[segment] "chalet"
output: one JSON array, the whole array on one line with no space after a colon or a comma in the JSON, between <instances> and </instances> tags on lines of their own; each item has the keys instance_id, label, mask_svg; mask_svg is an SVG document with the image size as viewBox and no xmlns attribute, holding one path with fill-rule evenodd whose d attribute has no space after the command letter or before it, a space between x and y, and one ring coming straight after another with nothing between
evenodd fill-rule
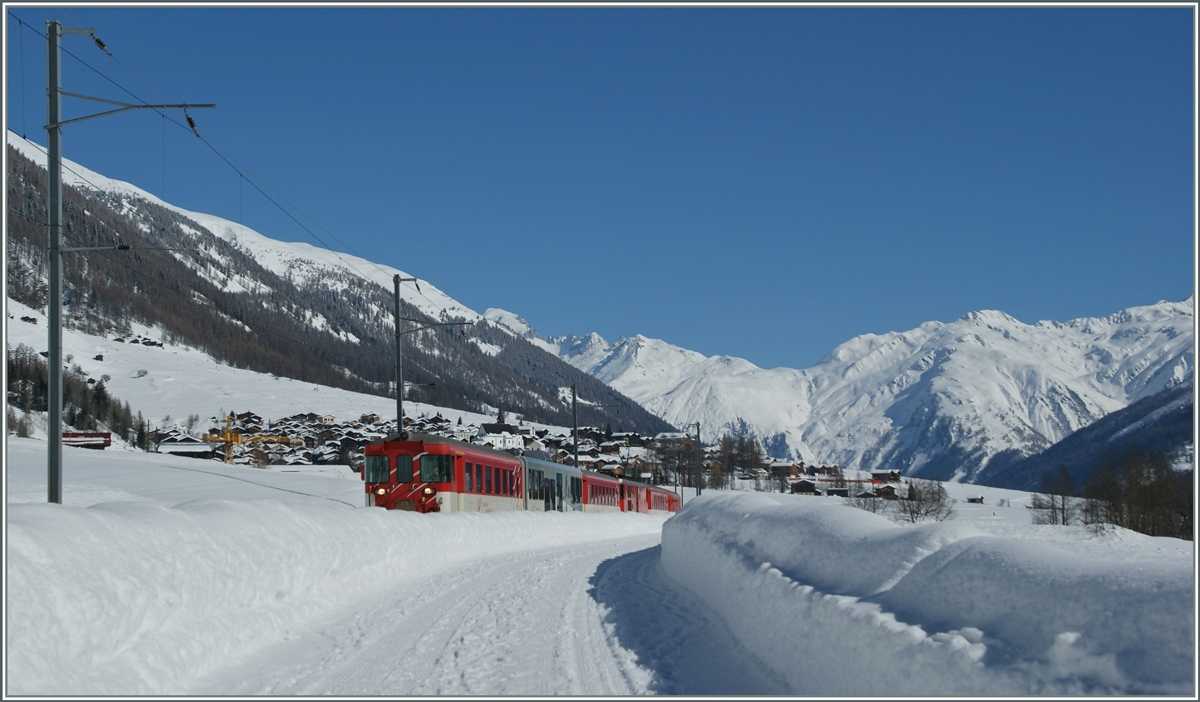
<instances>
[{"instance_id":1,"label":"chalet","mask_svg":"<svg viewBox=\"0 0 1200 702\"><path fill-rule=\"evenodd\" d=\"M619 455L621 451L626 445L623 441L607 441L603 442L598 446L601 454Z\"/></svg>"},{"instance_id":2,"label":"chalet","mask_svg":"<svg viewBox=\"0 0 1200 702\"><path fill-rule=\"evenodd\" d=\"M845 487L831 487L827 488L825 494L829 496L845 497L849 497L849 488Z\"/></svg>"},{"instance_id":3,"label":"chalet","mask_svg":"<svg viewBox=\"0 0 1200 702\"><path fill-rule=\"evenodd\" d=\"M612 435L613 440L621 442L626 446L633 446L640 447L645 446L645 441L637 432L619 432Z\"/></svg>"},{"instance_id":4,"label":"chalet","mask_svg":"<svg viewBox=\"0 0 1200 702\"><path fill-rule=\"evenodd\" d=\"M683 441L692 438L689 434L681 432L664 432L656 435L653 439L656 443Z\"/></svg>"},{"instance_id":5,"label":"chalet","mask_svg":"<svg viewBox=\"0 0 1200 702\"><path fill-rule=\"evenodd\" d=\"M336 419L333 415L329 414L324 414L319 417L320 423L327 425L331 425L336 423Z\"/></svg>"},{"instance_id":6,"label":"chalet","mask_svg":"<svg viewBox=\"0 0 1200 702\"><path fill-rule=\"evenodd\" d=\"M255 425L259 427L263 426L263 418L252 412L245 412L240 414L234 415L236 421L243 425Z\"/></svg>"},{"instance_id":7,"label":"chalet","mask_svg":"<svg viewBox=\"0 0 1200 702\"><path fill-rule=\"evenodd\" d=\"M526 452L534 451L546 453L547 446L540 440L531 436L525 436L520 438L522 438L524 445L523 447Z\"/></svg>"},{"instance_id":8,"label":"chalet","mask_svg":"<svg viewBox=\"0 0 1200 702\"><path fill-rule=\"evenodd\" d=\"M966 498L967 503L976 504L984 504L984 496L979 496L977 497L970 497Z\"/></svg>"},{"instance_id":9,"label":"chalet","mask_svg":"<svg viewBox=\"0 0 1200 702\"><path fill-rule=\"evenodd\" d=\"M892 484L887 484L876 488L875 492L880 498L894 500L899 498L896 486Z\"/></svg>"},{"instance_id":10,"label":"chalet","mask_svg":"<svg viewBox=\"0 0 1200 702\"><path fill-rule=\"evenodd\" d=\"M791 494L810 495L816 495L820 494L816 487L815 481L801 479L792 484L791 489Z\"/></svg>"},{"instance_id":11,"label":"chalet","mask_svg":"<svg viewBox=\"0 0 1200 702\"><path fill-rule=\"evenodd\" d=\"M625 476L625 466L618 460L613 460L602 456L593 463L593 469L616 476L621 477ZM583 459L581 455L581 464L583 463Z\"/></svg>"},{"instance_id":12,"label":"chalet","mask_svg":"<svg viewBox=\"0 0 1200 702\"><path fill-rule=\"evenodd\" d=\"M158 441L157 452L181 456L204 459L213 459L216 453L221 444L217 442L206 442L191 436L174 432L170 432Z\"/></svg>"},{"instance_id":13,"label":"chalet","mask_svg":"<svg viewBox=\"0 0 1200 702\"><path fill-rule=\"evenodd\" d=\"M871 479L874 484L893 483L897 483L901 482L901 476L899 471L893 470L888 471L870 471Z\"/></svg>"}]
</instances>

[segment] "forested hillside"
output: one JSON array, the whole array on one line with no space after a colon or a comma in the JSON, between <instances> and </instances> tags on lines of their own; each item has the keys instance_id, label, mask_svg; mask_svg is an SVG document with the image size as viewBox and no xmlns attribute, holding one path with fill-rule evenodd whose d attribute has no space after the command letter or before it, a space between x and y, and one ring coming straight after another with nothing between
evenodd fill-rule
<instances>
[{"instance_id":1,"label":"forested hillside","mask_svg":"<svg viewBox=\"0 0 1200 702\"><path fill-rule=\"evenodd\" d=\"M129 194L64 187L64 247L99 247L129 244L129 251L108 250L64 253L64 324L98 334L122 335L134 321L159 328L164 342L190 345L229 365L361 392L394 397L394 325L392 291L347 270L313 276L279 275L235 245L171 209ZM570 426L571 403L562 390L575 383L582 398L613 407L593 409L581 404L579 422L651 433L672 428L601 382L487 321L464 327L437 327L404 336L405 381L437 384L409 388L408 398L457 409L484 411L497 406L533 421ZM6 247L9 297L36 308L46 307L45 267L46 171L9 145L7 153L8 238ZM401 317L428 322L438 321L402 300ZM406 322L402 329L418 327L424 322Z\"/></svg>"},{"instance_id":2,"label":"forested hillside","mask_svg":"<svg viewBox=\"0 0 1200 702\"><path fill-rule=\"evenodd\" d=\"M999 467L986 484L999 487L1029 491L1036 491L1042 488L1044 478L1063 468L1076 486L1083 486L1108 458L1122 456L1131 450L1162 456L1174 463L1194 463L1193 448L1194 407L1193 402L1194 384L1189 382L1174 386L1142 399L1079 430L1044 451Z\"/></svg>"}]
</instances>

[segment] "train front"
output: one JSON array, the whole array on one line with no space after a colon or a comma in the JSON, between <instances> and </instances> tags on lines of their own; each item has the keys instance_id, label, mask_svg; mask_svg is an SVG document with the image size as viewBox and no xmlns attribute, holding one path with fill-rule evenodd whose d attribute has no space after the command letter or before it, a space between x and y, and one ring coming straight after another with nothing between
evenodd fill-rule
<instances>
[{"instance_id":1,"label":"train front","mask_svg":"<svg viewBox=\"0 0 1200 702\"><path fill-rule=\"evenodd\" d=\"M454 464L453 449L443 440L435 443L425 441L423 435L410 435L406 432L365 446L362 476L365 483L366 505L423 513L442 511L445 496L453 492Z\"/></svg>"}]
</instances>

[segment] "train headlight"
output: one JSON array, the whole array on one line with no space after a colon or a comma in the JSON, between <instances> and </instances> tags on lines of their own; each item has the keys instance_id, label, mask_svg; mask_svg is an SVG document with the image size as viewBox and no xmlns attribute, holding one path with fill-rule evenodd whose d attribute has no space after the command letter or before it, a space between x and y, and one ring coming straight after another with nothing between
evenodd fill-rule
<instances>
[{"instance_id":1,"label":"train headlight","mask_svg":"<svg viewBox=\"0 0 1200 702\"><path fill-rule=\"evenodd\" d=\"M386 489L381 487L377 488L375 492L379 496L384 496L386 493Z\"/></svg>"},{"instance_id":2,"label":"train headlight","mask_svg":"<svg viewBox=\"0 0 1200 702\"><path fill-rule=\"evenodd\" d=\"M435 495L437 491L433 486L424 488L423 494L429 496Z\"/></svg>"}]
</instances>

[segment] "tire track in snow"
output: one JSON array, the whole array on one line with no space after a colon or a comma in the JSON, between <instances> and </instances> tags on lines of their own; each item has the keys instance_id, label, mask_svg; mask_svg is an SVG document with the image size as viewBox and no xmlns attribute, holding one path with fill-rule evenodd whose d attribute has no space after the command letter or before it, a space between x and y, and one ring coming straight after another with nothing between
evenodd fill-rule
<instances>
[{"instance_id":1,"label":"tire track in snow","mask_svg":"<svg viewBox=\"0 0 1200 702\"><path fill-rule=\"evenodd\" d=\"M606 612L590 595L589 580L600 563L657 543L657 535L550 548L480 559L412 578L368 602L363 599L272 646L220 670L211 671L189 688L197 694L448 695L622 695L647 693L652 675L637 665L635 656L611 639L612 626L603 622Z\"/></svg>"}]
</instances>

